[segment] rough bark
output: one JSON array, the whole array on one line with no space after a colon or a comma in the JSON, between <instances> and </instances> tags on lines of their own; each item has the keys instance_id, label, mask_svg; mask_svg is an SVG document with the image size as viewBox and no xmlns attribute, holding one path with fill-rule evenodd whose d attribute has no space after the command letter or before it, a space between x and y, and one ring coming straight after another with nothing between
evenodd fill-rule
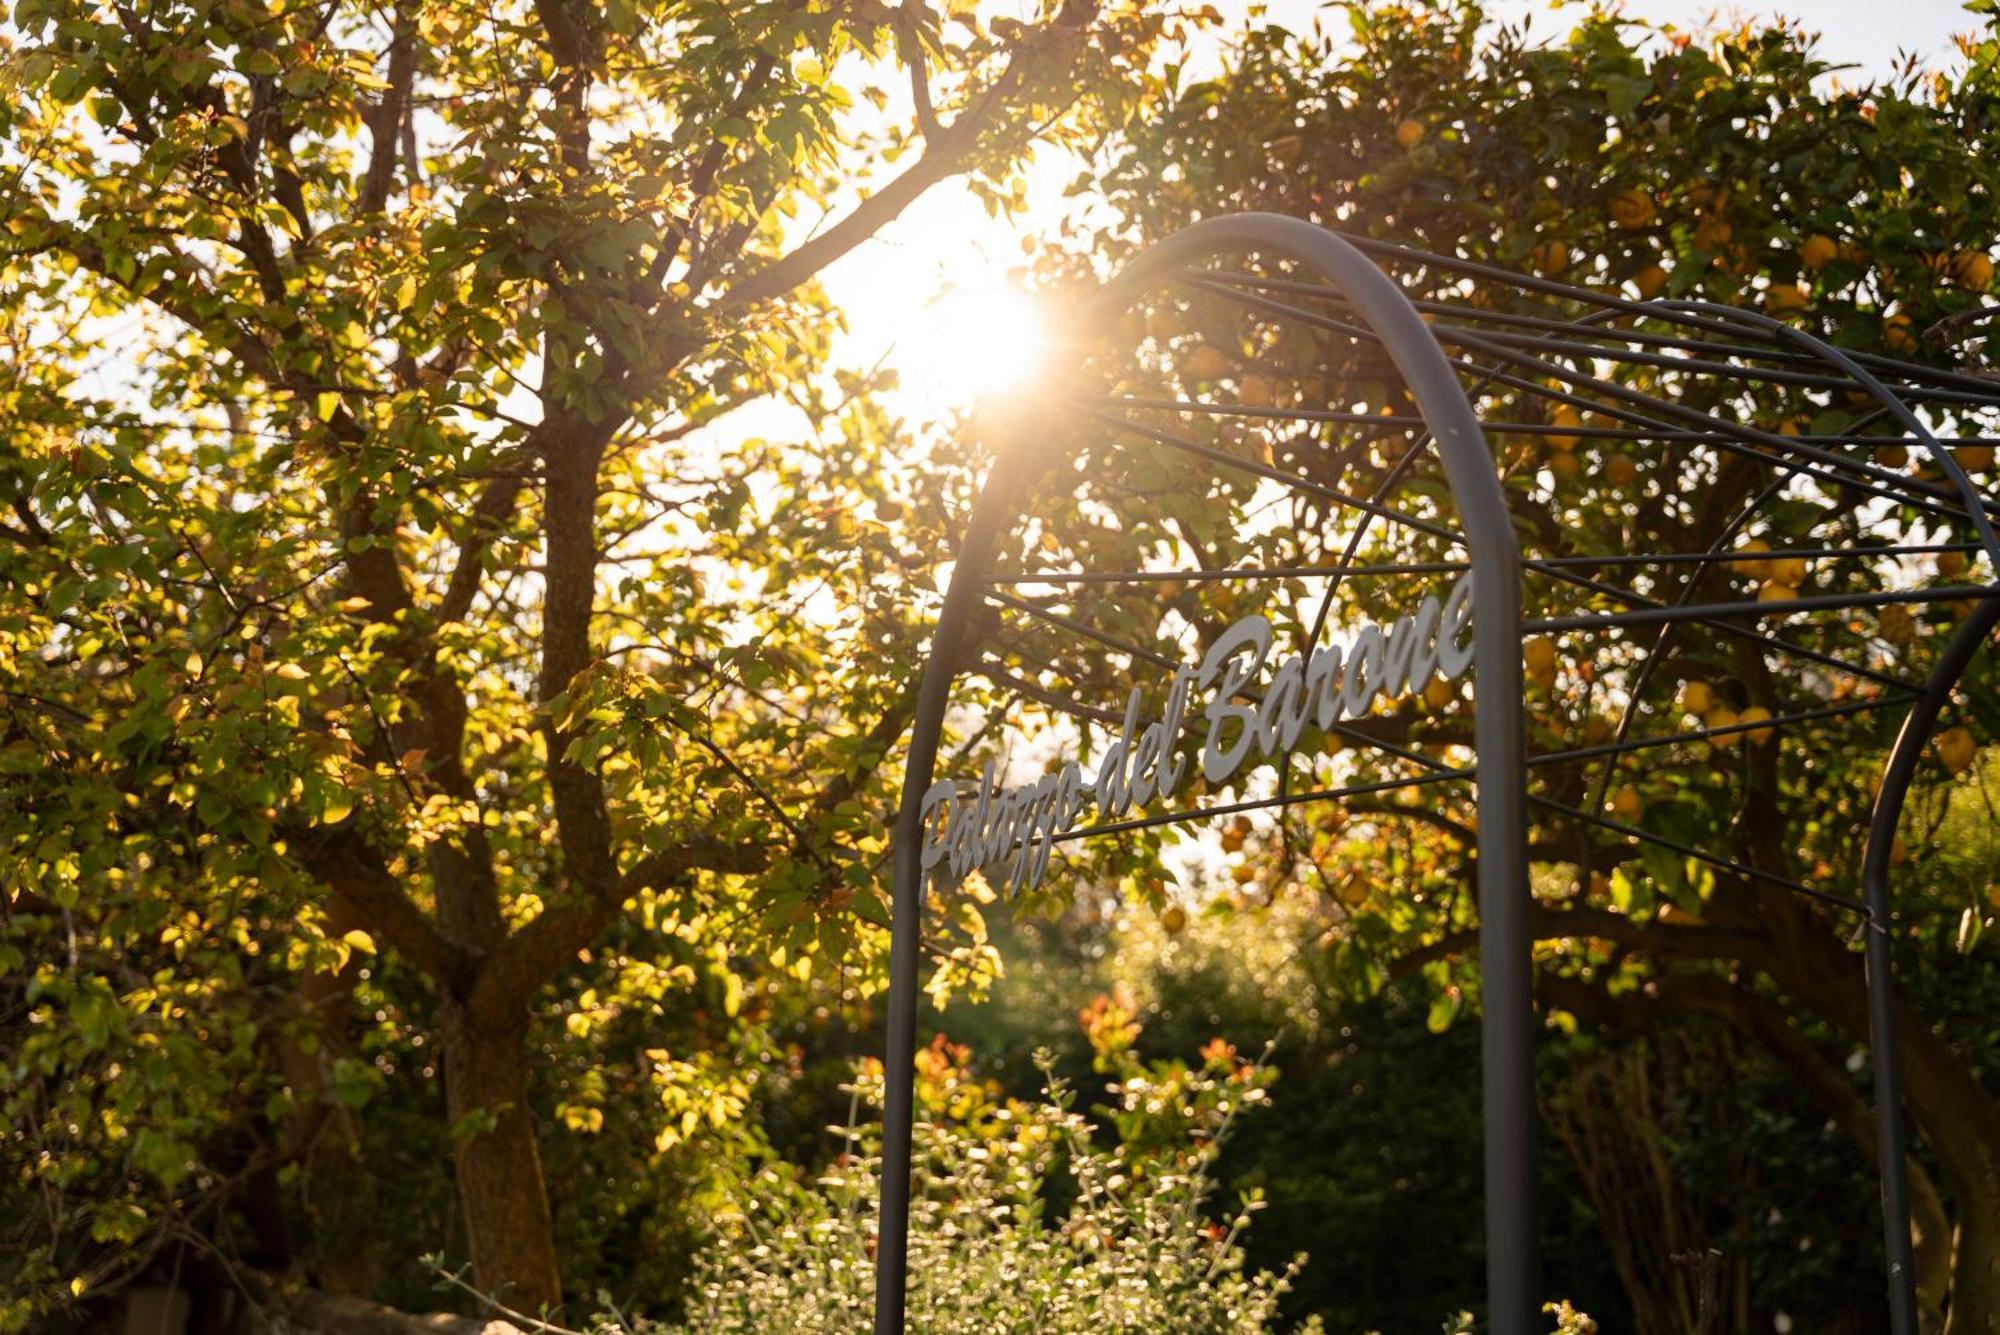
<instances>
[{"instance_id":1,"label":"rough bark","mask_svg":"<svg viewBox=\"0 0 2000 1335\"><path fill-rule=\"evenodd\" d=\"M359 1153L357 1124L335 1095L334 1062L353 1053L350 1010L365 958L357 954L338 972L307 972L298 979L292 999L293 1009L276 1027L279 1062L294 1096L293 1108L284 1121L280 1155L285 1162L302 1165L317 1181L305 1205L317 1246L316 1281L326 1292L364 1296L374 1291L378 1277L371 1234L361 1217L371 1211L375 1196L373 1175L350 1171ZM328 910L327 929L334 937L363 924L351 904L336 895Z\"/></svg>"},{"instance_id":2,"label":"rough bark","mask_svg":"<svg viewBox=\"0 0 2000 1335\"><path fill-rule=\"evenodd\" d=\"M526 1006L511 1024L482 1026L463 1005L453 1000L444 1009L443 1042L447 1114L455 1133L455 1174L476 1284L510 1309L532 1314L554 1311L561 1303L561 1281L529 1093Z\"/></svg>"},{"instance_id":3,"label":"rough bark","mask_svg":"<svg viewBox=\"0 0 2000 1335\"><path fill-rule=\"evenodd\" d=\"M1933 1150L1954 1221L1947 1331L1951 1335L2000 1335L2000 1106L1967 1062L1906 1007L1899 1007L1897 1025L1903 1060L1904 1096L1914 1129ZM1793 1001L1862 1043L1868 1042L1866 987L1859 956L1844 948L1813 915L1781 890L1760 891L1738 884L1713 898L1707 924L1672 926L1590 908L1542 913L1537 928L1538 937L1593 936L1653 955L1664 965L1691 960L1733 961L1765 976ZM1632 1005L1673 1007L1671 984L1653 1001L1632 1000ZM1466 944L1455 939L1411 957L1412 961Z\"/></svg>"}]
</instances>

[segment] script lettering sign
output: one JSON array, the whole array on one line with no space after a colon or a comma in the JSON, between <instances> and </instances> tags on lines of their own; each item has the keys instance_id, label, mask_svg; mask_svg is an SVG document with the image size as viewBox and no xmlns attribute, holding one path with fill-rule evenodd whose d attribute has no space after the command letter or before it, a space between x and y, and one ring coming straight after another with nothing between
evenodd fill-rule
<instances>
[{"instance_id":1,"label":"script lettering sign","mask_svg":"<svg viewBox=\"0 0 2000 1335\"><path fill-rule=\"evenodd\" d=\"M1090 777L1072 756L1032 783L1003 788L989 760L976 794L962 794L953 780L940 780L926 792L921 809L926 834L921 861L926 873L956 882L976 868L1004 875L1009 896L1040 883L1057 837L1071 830L1093 805L1102 821L1114 821L1136 806L1171 802L1189 775L1188 757L1178 744L1196 717L1206 729L1199 755L1202 774L1210 785L1223 785L1252 762L1291 749L1309 725L1326 730L1342 719L1364 716L1378 700L1420 693L1434 677L1453 681L1469 669L1473 658L1470 575L1459 578L1442 601L1434 593L1387 627L1365 624L1347 643L1331 642L1284 658L1264 684L1276 633L1267 617L1252 614L1233 623L1211 644L1198 667L1180 667L1172 676L1162 711L1142 725L1143 690L1135 686L1128 696L1121 729Z\"/></svg>"}]
</instances>

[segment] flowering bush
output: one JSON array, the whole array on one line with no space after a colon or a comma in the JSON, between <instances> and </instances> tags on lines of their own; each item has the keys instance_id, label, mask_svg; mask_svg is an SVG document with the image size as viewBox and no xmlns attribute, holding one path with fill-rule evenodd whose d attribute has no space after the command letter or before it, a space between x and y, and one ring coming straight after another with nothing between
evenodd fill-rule
<instances>
[{"instance_id":1,"label":"flowering bush","mask_svg":"<svg viewBox=\"0 0 2000 1335\"><path fill-rule=\"evenodd\" d=\"M1246 1273L1239 1239L1258 1203L1253 1197L1219 1220L1207 1211L1215 1150L1240 1111L1263 1100L1269 1074L1219 1041L1204 1048L1199 1066L1125 1060L1112 1087L1117 1144L1107 1144L1053 1075L1041 1101L1010 1100L966 1071L966 1051L940 1041L922 1053L910 1246L909 1328L913 1335L994 1335L1005 1330L1055 1335L1244 1335L1271 1330L1290 1274ZM764 1172L738 1202L726 1236L700 1262L686 1329L709 1335L847 1335L869 1328L873 1297L879 1125L862 1125L857 1114L880 1096L880 1069L869 1069L853 1088L855 1115L841 1132L847 1151L814 1183L779 1168Z\"/></svg>"}]
</instances>

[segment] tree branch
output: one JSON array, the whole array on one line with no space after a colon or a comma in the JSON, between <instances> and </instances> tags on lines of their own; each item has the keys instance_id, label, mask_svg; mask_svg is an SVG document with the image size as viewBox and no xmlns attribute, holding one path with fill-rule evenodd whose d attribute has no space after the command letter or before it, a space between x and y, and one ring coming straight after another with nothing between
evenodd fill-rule
<instances>
[{"instance_id":1,"label":"tree branch","mask_svg":"<svg viewBox=\"0 0 2000 1335\"><path fill-rule=\"evenodd\" d=\"M1771 954L1769 944L1756 934L1700 924L1678 925L1636 919L1610 910L1583 908L1555 910L1537 906L1530 919L1534 939L1595 938L1671 957L1736 960L1762 968ZM1476 928L1450 934L1398 958L1389 965L1392 978L1412 977L1424 965L1449 956L1477 950L1479 936Z\"/></svg>"},{"instance_id":2,"label":"tree branch","mask_svg":"<svg viewBox=\"0 0 2000 1335\"><path fill-rule=\"evenodd\" d=\"M1028 78L1032 67L1046 60L1049 39L1064 40L1081 35L1098 12L1098 0L1071 0L1056 18L1018 46L999 75L957 119L926 139L926 151L910 168L861 201L843 219L763 269L736 283L725 296L722 305L739 308L783 295L811 279L818 272L890 223L931 186L964 170L980 136L992 128L1007 98ZM1047 71L1033 71L1046 78Z\"/></svg>"},{"instance_id":3,"label":"tree branch","mask_svg":"<svg viewBox=\"0 0 2000 1335\"><path fill-rule=\"evenodd\" d=\"M643 858L601 896L549 908L506 939L481 966L467 1001L477 1021L498 1023L516 1018L528 998L567 962L599 936L627 899L646 889L668 884L695 871L748 874L764 869L768 856L766 848L699 836Z\"/></svg>"},{"instance_id":4,"label":"tree branch","mask_svg":"<svg viewBox=\"0 0 2000 1335\"><path fill-rule=\"evenodd\" d=\"M401 137L416 65L412 20L405 6L397 5L393 19L394 33L389 48L388 88L366 117L371 139L371 155L357 204L357 212L363 215L383 210L394 183Z\"/></svg>"},{"instance_id":5,"label":"tree branch","mask_svg":"<svg viewBox=\"0 0 2000 1335\"><path fill-rule=\"evenodd\" d=\"M1791 1076L1807 1096L1872 1164L1880 1162L1873 1112L1851 1082L1795 1028L1781 1007L1751 991L1711 975L1677 975L1661 981L1654 997L1629 994L1617 998L1581 978L1544 973L1537 980L1537 992L1544 1000L1607 1028L1634 1035L1652 1031L1676 1008L1708 1014L1724 1021L1764 1048ZM1907 1159L1911 1189L1918 1286L1930 1306L1938 1306L1949 1285L1952 1234L1949 1216L1935 1184L1919 1160Z\"/></svg>"},{"instance_id":6,"label":"tree branch","mask_svg":"<svg viewBox=\"0 0 2000 1335\"><path fill-rule=\"evenodd\" d=\"M447 990L462 984L470 974L472 958L444 937L391 874L382 858L362 840L350 823L294 834L288 842L305 868L351 907L357 916L404 958Z\"/></svg>"}]
</instances>

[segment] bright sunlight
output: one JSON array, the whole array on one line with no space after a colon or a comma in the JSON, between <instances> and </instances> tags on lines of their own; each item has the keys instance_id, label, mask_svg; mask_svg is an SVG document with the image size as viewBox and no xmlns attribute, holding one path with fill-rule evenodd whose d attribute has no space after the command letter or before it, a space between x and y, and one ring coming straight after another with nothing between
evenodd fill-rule
<instances>
[{"instance_id":1,"label":"bright sunlight","mask_svg":"<svg viewBox=\"0 0 2000 1335\"><path fill-rule=\"evenodd\" d=\"M979 397L1020 387L1042 366L1048 336L1038 305L1020 289L996 280L955 284L923 307L890 354L910 391L935 407L971 406Z\"/></svg>"}]
</instances>

